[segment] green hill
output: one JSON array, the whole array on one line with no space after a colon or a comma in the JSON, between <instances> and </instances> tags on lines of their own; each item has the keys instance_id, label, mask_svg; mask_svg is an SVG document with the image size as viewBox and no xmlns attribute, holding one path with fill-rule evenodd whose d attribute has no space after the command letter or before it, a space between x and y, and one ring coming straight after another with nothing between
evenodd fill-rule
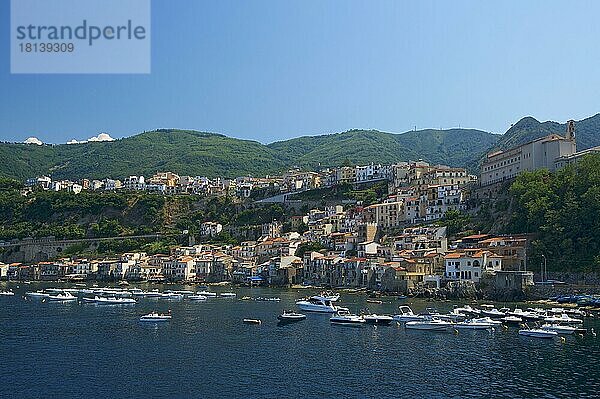
<instances>
[{"instance_id":1,"label":"green hill","mask_svg":"<svg viewBox=\"0 0 600 399\"><path fill-rule=\"evenodd\" d=\"M269 144L270 148L278 151L290 161L294 166L333 166L340 165L347 160L356 164L362 164L370 162L389 163L403 161L423 159L432 163L445 164L452 166L463 166L469 161L483 153L498 140L498 135L471 129L429 130L412 131L401 134L386 133L374 130L352 130L348 132L317 136L307 136Z\"/></svg>"}]
</instances>

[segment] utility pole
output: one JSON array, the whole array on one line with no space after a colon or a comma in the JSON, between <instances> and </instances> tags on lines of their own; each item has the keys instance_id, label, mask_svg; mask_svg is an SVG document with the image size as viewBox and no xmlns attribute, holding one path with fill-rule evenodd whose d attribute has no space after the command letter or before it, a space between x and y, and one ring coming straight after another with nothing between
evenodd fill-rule
<instances>
[{"instance_id":1,"label":"utility pole","mask_svg":"<svg viewBox=\"0 0 600 399\"><path fill-rule=\"evenodd\" d=\"M547 278L547 259L545 255L543 254L541 255L544 261L542 275L542 282L545 282Z\"/></svg>"}]
</instances>

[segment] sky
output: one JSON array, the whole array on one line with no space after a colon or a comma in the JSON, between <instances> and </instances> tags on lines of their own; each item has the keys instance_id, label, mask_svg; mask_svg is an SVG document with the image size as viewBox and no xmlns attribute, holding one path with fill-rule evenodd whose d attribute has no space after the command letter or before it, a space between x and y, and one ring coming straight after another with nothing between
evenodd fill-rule
<instances>
[{"instance_id":1,"label":"sky","mask_svg":"<svg viewBox=\"0 0 600 399\"><path fill-rule=\"evenodd\" d=\"M0 0L0 135L1 141L22 141L32 135L49 144L85 139L104 131L117 139L155 128L183 128L214 132L267 143L304 135L326 134L360 127L398 133L414 129L468 127L501 134L522 117L530 115L540 120L582 119L600 112L600 54L598 50L600 1L454 1L258 0L152 0L151 74L62 74L10 74L10 1Z\"/></svg>"}]
</instances>

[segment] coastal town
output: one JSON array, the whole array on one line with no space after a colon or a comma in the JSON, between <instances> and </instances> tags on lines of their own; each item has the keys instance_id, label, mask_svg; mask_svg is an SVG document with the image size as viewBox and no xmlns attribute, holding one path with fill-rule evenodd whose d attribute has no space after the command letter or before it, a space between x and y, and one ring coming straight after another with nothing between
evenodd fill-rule
<instances>
[{"instance_id":1,"label":"coastal town","mask_svg":"<svg viewBox=\"0 0 600 399\"><path fill-rule=\"evenodd\" d=\"M357 201L344 201L310 209L303 214L290 216L285 222L278 220L256 226L227 226L213 220L203 221L199 227L198 243L191 236L188 245L175 246L170 253L148 255L143 252L124 253L113 258L93 259L75 256L42 258L35 261L0 264L0 278L7 280L138 281L208 283L230 282L236 284L282 286L306 285L329 287L348 287L415 295L450 287L453 294L471 292L480 285L521 298L534 283L534 270L538 280L543 283L549 278L540 265L529 265L527 254L530 236L526 234L502 235L476 233L463 236L449 234L445 219L449 212L467 212L475 198L501 195L502 184L513 179L521 171L545 168L558 169L598 149L576 152L574 123L569 120L566 135L554 134L506 151L491 153L482 164L480 177L468 173L466 169L435 165L422 161L404 162L388 165L345 166L317 171L289 171L280 176L242 177L234 179L181 176L171 172L158 173L146 180L143 176L129 176L122 181L109 179L101 180L55 181L47 177L29 178L21 195L30 195L33 189L79 192L83 190L124 191L143 191L166 195L234 196L238 201L279 202L294 205L303 204L296 195L318 190L323 192L344 184L356 187L383 183L389 194L381 201L367 205ZM238 245L219 243L218 237L224 232L238 238ZM269 198L253 199L253 193L262 189L272 194Z\"/></svg>"}]
</instances>

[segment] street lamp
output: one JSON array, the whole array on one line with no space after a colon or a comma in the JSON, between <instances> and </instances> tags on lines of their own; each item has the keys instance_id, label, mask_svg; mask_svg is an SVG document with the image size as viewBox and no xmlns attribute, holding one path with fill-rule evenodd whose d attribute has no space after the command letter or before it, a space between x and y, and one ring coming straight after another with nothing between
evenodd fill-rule
<instances>
[{"instance_id":1,"label":"street lamp","mask_svg":"<svg viewBox=\"0 0 600 399\"><path fill-rule=\"evenodd\" d=\"M547 259L545 255L543 254L541 255L544 261L543 269L542 274L542 282L545 282L547 278Z\"/></svg>"}]
</instances>

